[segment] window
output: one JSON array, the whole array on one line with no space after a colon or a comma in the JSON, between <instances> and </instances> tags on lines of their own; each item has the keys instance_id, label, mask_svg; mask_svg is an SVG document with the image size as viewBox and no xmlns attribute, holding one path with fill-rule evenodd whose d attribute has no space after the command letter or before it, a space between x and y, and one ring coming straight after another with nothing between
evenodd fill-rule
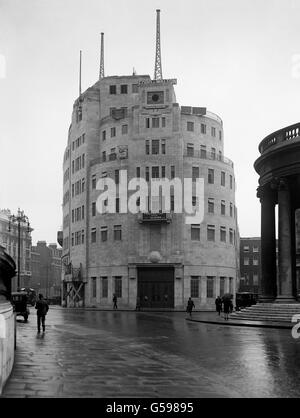
<instances>
[{"instance_id":1,"label":"window","mask_svg":"<svg viewBox=\"0 0 300 418\"><path fill-rule=\"evenodd\" d=\"M115 291L114 293L115 293L117 298L122 298L122 278L119 276L118 276L114 278L115 286L114 285Z\"/></svg>"},{"instance_id":2,"label":"window","mask_svg":"<svg viewBox=\"0 0 300 418\"><path fill-rule=\"evenodd\" d=\"M171 179L174 179L175 177L175 166L171 166Z\"/></svg>"},{"instance_id":3,"label":"window","mask_svg":"<svg viewBox=\"0 0 300 418\"><path fill-rule=\"evenodd\" d=\"M234 204L230 203L230 216L233 217L233 205Z\"/></svg>"},{"instance_id":4,"label":"window","mask_svg":"<svg viewBox=\"0 0 300 418\"><path fill-rule=\"evenodd\" d=\"M92 216L96 216L96 202L92 202Z\"/></svg>"},{"instance_id":5,"label":"window","mask_svg":"<svg viewBox=\"0 0 300 418\"><path fill-rule=\"evenodd\" d=\"M83 229L81 232L82 244L84 244L85 233Z\"/></svg>"},{"instance_id":6,"label":"window","mask_svg":"<svg viewBox=\"0 0 300 418\"><path fill-rule=\"evenodd\" d=\"M166 118L164 117L162 117L162 126L163 128L166 127Z\"/></svg>"},{"instance_id":7,"label":"window","mask_svg":"<svg viewBox=\"0 0 300 418\"><path fill-rule=\"evenodd\" d=\"M81 192L83 193L85 190L85 180L83 177L81 187Z\"/></svg>"},{"instance_id":8,"label":"window","mask_svg":"<svg viewBox=\"0 0 300 418\"><path fill-rule=\"evenodd\" d=\"M115 170L115 184L119 184L119 176L120 178L119 174L119 170Z\"/></svg>"},{"instance_id":9,"label":"window","mask_svg":"<svg viewBox=\"0 0 300 418\"><path fill-rule=\"evenodd\" d=\"M221 174L221 186L225 186L225 172L222 171Z\"/></svg>"},{"instance_id":10,"label":"window","mask_svg":"<svg viewBox=\"0 0 300 418\"><path fill-rule=\"evenodd\" d=\"M199 298L199 288L200 280L199 276L192 276L191 279L190 287L191 289L191 297L194 298Z\"/></svg>"},{"instance_id":11,"label":"window","mask_svg":"<svg viewBox=\"0 0 300 418\"><path fill-rule=\"evenodd\" d=\"M146 182L149 182L150 178L149 169L149 167L146 167L145 170L145 178Z\"/></svg>"},{"instance_id":12,"label":"window","mask_svg":"<svg viewBox=\"0 0 300 418\"><path fill-rule=\"evenodd\" d=\"M102 131L102 139L103 141L106 140L106 131L104 131L106 130Z\"/></svg>"},{"instance_id":13,"label":"window","mask_svg":"<svg viewBox=\"0 0 300 418\"><path fill-rule=\"evenodd\" d=\"M222 226L220 228L220 241L222 242L226 242L226 227Z\"/></svg>"},{"instance_id":14,"label":"window","mask_svg":"<svg viewBox=\"0 0 300 418\"><path fill-rule=\"evenodd\" d=\"M209 198L208 201L208 213L214 213L214 200L213 198Z\"/></svg>"},{"instance_id":15,"label":"window","mask_svg":"<svg viewBox=\"0 0 300 418\"><path fill-rule=\"evenodd\" d=\"M226 213L226 205L224 200L221 200L221 215L225 215Z\"/></svg>"},{"instance_id":16,"label":"window","mask_svg":"<svg viewBox=\"0 0 300 418\"><path fill-rule=\"evenodd\" d=\"M96 243L96 228L92 228L91 231L91 243Z\"/></svg>"},{"instance_id":17,"label":"window","mask_svg":"<svg viewBox=\"0 0 300 418\"><path fill-rule=\"evenodd\" d=\"M255 257L253 259L253 265L258 266L258 259L259 258Z\"/></svg>"},{"instance_id":18,"label":"window","mask_svg":"<svg viewBox=\"0 0 300 418\"><path fill-rule=\"evenodd\" d=\"M225 291L225 277L220 277L220 296L222 297L224 295Z\"/></svg>"},{"instance_id":19,"label":"window","mask_svg":"<svg viewBox=\"0 0 300 418\"><path fill-rule=\"evenodd\" d=\"M223 152L219 151L219 156L218 157L219 161L223 161L222 153Z\"/></svg>"},{"instance_id":20,"label":"window","mask_svg":"<svg viewBox=\"0 0 300 418\"><path fill-rule=\"evenodd\" d=\"M214 169L208 169L208 183L210 184L214 184Z\"/></svg>"},{"instance_id":21,"label":"window","mask_svg":"<svg viewBox=\"0 0 300 418\"><path fill-rule=\"evenodd\" d=\"M152 140L152 154L159 154L159 140Z\"/></svg>"},{"instance_id":22,"label":"window","mask_svg":"<svg viewBox=\"0 0 300 418\"><path fill-rule=\"evenodd\" d=\"M194 122L192 122L188 121L187 124L187 131L189 131L193 132L194 130Z\"/></svg>"},{"instance_id":23,"label":"window","mask_svg":"<svg viewBox=\"0 0 300 418\"><path fill-rule=\"evenodd\" d=\"M194 154L194 145L192 144L187 144L187 156L193 156Z\"/></svg>"},{"instance_id":24,"label":"window","mask_svg":"<svg viewBox=\"0 0 300 418\"><path fill-rule=\"evenodd\" d=\"M193 224L195 225L191 225L191 240L196 241L200 241L200 225L198 224Z\"/></svg>"},{"instance_id":25,"label":"window","mask_svg":"<svg viewBox=\"0 0 300 418\"><path fill-rule=\"evenodd\" d=\"M153 166L152 169L152 178L159 178L159 166Z\"/></svg>"},{"instance_id":26,"label":"window","mask_svg":"<svg viewBox=\"0 0 300 418\"><path fill-rule=\"evenodd\" d=\"M215 241L215 226L213 225L208 225L207 228L207 240L210 241Z\"/></svg>"},{"instance_id":27,"label":"window","mask_svg":"<svg viewBox=\"0 0 300 418\"><path fill-rule=\"evenodd\" d=\"M145 120L146 124L146 128L150 128L150 118L146 118Z\"/></svg>"},{"instance_id":28,"label":"window","mask_svg":"<svg viewBox=\"0 0 300 418\"><path fill-rule=\"evenodd\" d=\"M201 132L202 134L206 134L206 125L205 124L201 124Z\"/></svg>"},{"instance_id":29,"label":"window","mask_svg":"<svg viewBox=\"0 0 300 418\"><path fill-rule=\"evenodd\" d=\"M214 137L216 136L216 128L215 127L211 127L211 136Z\"/></svg>"},{"instance_id":30,"label":"window","mask_svg":"<svg viewBox=\"0 0 300 418\"><path fill-rule=\"evenodd\" d=\"M127 94L128 92L128 86L126 85L121 85L121 91L120 89L121 94Z\"/></svg>"},{"instance_id":31,"label":"window","mask_svg":"<svg viewBox=\"0 0 300 418\"><path fill-rule=\"evenodd\" d=\"M111 137L115 137L116 135L116 129L117 128L113 127L111 129Z\"/></svg>"},{"instance_id":32,"label":"window","mask_svg":"<svg viewBox=\"0 0 300 418\"><path fill-rule=\"evenodd\" d=\"M192 167L192 180L195 181L200 177L200 171L199 167Z\"/></svg>"},{"instance_id":33,"label":"window","mask_svg":"<svg viewBox=\"0 0 300 418\"><path fill-rule=\"evenodd\" d=\"M116 90L116 85L111 85L110 84L109 89L110 94L116 94L117 93Z\"/></svg>"},{"instance_id":34,"label":"window","mask_svg":"<svg viewBox=\"0 0 300 418\"><path fill-rule=\"evenodd\" d=\"M222 131L219 131L219 140L222 140Z\"/></svg>"},{"instance_id":35,"label":"window","mask_svg":"<svg viewBox=\"0 0 300 418\"><path fill-rule=\"evenodd\" d=\"M124 125L122 125L122 135L124 135L128 133L128 125L126 124Z\"/></svg>"},{"instance_id":36,"label":"window","mask_svg":"<svg viewBox=\"0 0 300 418\"><path fill-rule=\"evenodd\" d=\"M103 151L102 154L102 161L105 162L106 160L106 151Z\"/></svg>"},{"instance_id":37,"label":"window","mask_svg":"<svg viewBox=\"0 0 300 418\"><path fill-rule=\"evenodd\" d=\"M231 229L229 229L229 236L230 244L233 244L233 230Z\"/></svg>"},{"instance_id":38,"label":"window","mask_svg":"<svg viewBox=\"0 0 300 418\"><path fill-rule=\"evenodd\" d=\"M166 143L165 139L162 139L161 142L161 152L162 154L166 154Z\"/></svg>"},{"instance_id":39,"label":"window","mask_svg":"<svg viewBox=\"0 0 300 418\"><path fill-rule=\"evenodd\" d=\"M208 276L207 279L207 298L214 298L214 277Z\"/></svg>"},{"instance_id":40,"label":"window","mask_svg":"<svg viewBox=\"0 0 300 418\"><path fill-rule=\"evenodd\" d=\"M215 160L216 158L216 149L215 148L211 148L211 159Z\"/></svg>"},{"instance_id":41,"label":"window","mask_svg":"<svg viewBox=\"0 0 300 418\"><path fill-rule=\"evenodd\" d=\"M249 252L249 246L244 246L243 249L244 252Z\"/></svg>"},{"instance_id":42,"label":"window","mask_svg":"<svg viewBox=\"0 0 300 418\"><path fill-rule=\"evenodd\" d=\"M244 265L249 265L249 257L244 257Z\"/></svg>"},{"instance_id":43,"label":"window","mask_svg":"<svg viewBox=\"0 0 300 418\"><path fill-rule=\"evenodd\" d=\"M96 189L96 175L92 175L92 182L91 180L92 185L92 189Z\"/></svg>"},{"instance_id":44,"label":"window","mask_svg":"<svg viewBox=\"0 0 300 418\"><path fill-rule=\"evenodd\" d=\"M231 174L230 176L230 189L234 188L233 187L233 178Z\"/></svg>"},{"instance_id":45,"label":"window","mask_svg":"<svg viewBox=\"0 0 300 418\"><path fill-rule=\"evenodd\" d=\"M253 246L253 252L258 253L259 251L259 247L257 246Z\"/></svg>"},{"instance_id":46,"label":"window","mask_svg":"<svg viewBox=\"0 0 300 418\"><path fill-rule=\"evenodd\" d=\"M141 174L140 167L136 167L136 177L139 178L140 178L140 172Z\"/></svg>"},{"instance_id":47,"label":"window","mask_svg":"<svg viewBox=\"0 0 300 418\"><path fill-rule=\"evenodd\" d=\"M253 274L253 285L257 286L258 284L258 274Z\"/></svg>"},{"instance_id":48,"label":"window","mask_svg":"<svg viewBox=\"0 0 300 418\"><path fill-rule=\"evenodd\" d=\"M149 155L150 153L150 142L151 141L147 140L145 142L145 151L146 155Z\"/></svg>"},{"instance_id":49,"label":"window","mask_svg":"<svg viewBox=\"0 0 300 418\"><path fill-rule=\"evenodd\" d=\"M107 298L108 296L108 278L106 277L101 277L102 289L102 298Z\"/></svg>"},{"instance_id":50,"label":"window","mask_svg":"<svg viewBox=\"0 0 300 418\"><path fill-rule=\"evenodd\" d=\"M138 93L138 84L132 84L132 93Z\"/></svg>"},{"instance_id":51,"label":"window","mask_svg":"<svg viewBox=\"0 0 300 418\"><path fill-rule=\"evenodd\" d=\"M115 241L119 241L122 240L122 229L121 225L114 225L114 239Z\"/></svg>"},{"instance_id":52,"label":"window","mask_svg":"<svg viewBox=\"0 0 300 418\"><path fill-rule=\"evenodd\" d=\"M120 211L120 198L116 198L116 213L119 213Z\"/></svg>"},{"instance_id":53,"label":"window","mask_svg":"<svg viewBox=\"0 0 300 418\"><path fill-rule=\"evenodd\" d=\"M96 277L92 277L91 279L92 293L92 298L96 298L97 294L97 279Z\"/></svg>"},{"instance_id":54,"label":"window","mask_svg":"<svg viewBox=\"0 0 300 418\"><path fill-rule=\"evenodd\" d=\"M233 294L233 277L230 277L229 280L229 293L232 294Z\"/></svg>"},{"instance_id":55,"label":"window","mask_svg":"<svg viewBox=\"0 0 300 418\"><path fill-rule=\"evenodd\" d=\"M101 240L103 242L107 241L108 237L108 227L106 226L102 226L100 230Z\"/></svg>"},{"instance_id":56,"label":"window","mask_svg":"<svg viewBox=\"0 0 300 418\"><path fill-rule=\"evenodd\" d=\"M201 145L200 148L200 158L205 158L205 160L207 156L206 151L206 147L205 145Z\"/></svg>"},{"instance_id":57,"label":"window","mask_svg":"<svg viewBox=\"0 0 300 418\"><path fill-rule=\"evenodd\" d=\"M159 118L157 117L153 118L152 119L152 128L159 128Z\"/></svg>"}]
</instances>

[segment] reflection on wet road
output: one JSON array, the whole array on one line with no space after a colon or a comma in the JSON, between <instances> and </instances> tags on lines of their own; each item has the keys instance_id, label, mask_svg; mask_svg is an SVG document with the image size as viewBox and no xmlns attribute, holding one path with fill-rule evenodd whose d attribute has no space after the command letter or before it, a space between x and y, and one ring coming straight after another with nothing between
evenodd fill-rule
<instances>
[{"instance_id":1,"label":"reflection on wet road","mask_svg":"<svg viewBox=\"0 0 300 418\"><path fill-rule=\"evenodd\" d=\"M47 331L44 338L36 336L35 314L31 315L28 324L18 323L18 346L13 374L4 391L3 396L9 396L131 397L300 397L300 340L293 339L290 330L283 330L216 325L185 321L185 313L169 313L65 310L52 307L47 318Z\"/></svg>"}]
</instances>

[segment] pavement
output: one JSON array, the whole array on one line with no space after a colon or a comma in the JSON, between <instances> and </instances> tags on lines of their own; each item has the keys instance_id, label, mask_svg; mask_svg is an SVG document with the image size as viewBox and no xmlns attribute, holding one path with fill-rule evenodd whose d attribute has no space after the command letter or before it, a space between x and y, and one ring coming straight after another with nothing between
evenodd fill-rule
<instances>
[{"instance_id":1,"label":"pavement","mask_svg":"<svg viewBox=\"0 0 300 418\"><path fill-rule=\"evenodd\" d=\"M300 397L300 340L294 340L289 329L268 329L248 327L228 326L226 321L216 317L216 313L194 312L191 320L183 312L141 312L103 311L79 309L74 310L51 306L46 321L46 334L36 334L36 316L32 309L28 323L17 320L17 343L14 368L0 398L217 398L274 397Z\"/></svg>"}]
</instances>

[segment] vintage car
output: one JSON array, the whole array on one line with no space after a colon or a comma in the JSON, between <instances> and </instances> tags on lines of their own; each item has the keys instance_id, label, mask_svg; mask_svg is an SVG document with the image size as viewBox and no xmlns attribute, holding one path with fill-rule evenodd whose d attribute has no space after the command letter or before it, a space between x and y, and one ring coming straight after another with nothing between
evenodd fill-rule
<instances>
[{"instance_id":1,"label":"vintage car","mask_svg":"<svg viewBox=\"0 0 300 418\"><path fill-rule=\"evenodd\" d=\"M240 293L236 293L236 310L239 310L243 308L251 306L256 304L257 302L258 297L257 294L250 292L238 292Z\"/></svg>"},{"instance_id":2,"label":"vintage car","mask_svg":"<svg viewBox=\"0 0 300 418\"><path fill-rule=\"evenodd\" d=\"M28 301L28 297L27 292L21 291L17 292L12 292L11 295L11 303L12 303L14 307L14 311L17 317L18 316L23 316L24 320L24 322L27 322L30 312L27 306Z\"/></svg>"}]
</instances>

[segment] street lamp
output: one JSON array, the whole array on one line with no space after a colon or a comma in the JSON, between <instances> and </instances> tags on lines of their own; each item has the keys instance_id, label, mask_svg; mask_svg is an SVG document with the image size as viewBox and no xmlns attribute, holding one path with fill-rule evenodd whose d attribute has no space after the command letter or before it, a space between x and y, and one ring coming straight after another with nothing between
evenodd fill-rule
<instances>
[{"instance_id":1,"label":"street lamp","mask_svg":"<svg viewBox=\"0 0 300 418\"><path fill-rule=\"evenodd\" d=\"M19 210L18 208L18 212L17 216L13 215L9 215L9 225L8 230L10 233L11 229L11 224L17 224L18 226L18 264L17 285L17 289L20 290L20 262L21 232L21 224L27 223L27 231L29 234L30 230L30 225L28 217L24 214L24 212Z\"/></svg>"}]
</instances>

